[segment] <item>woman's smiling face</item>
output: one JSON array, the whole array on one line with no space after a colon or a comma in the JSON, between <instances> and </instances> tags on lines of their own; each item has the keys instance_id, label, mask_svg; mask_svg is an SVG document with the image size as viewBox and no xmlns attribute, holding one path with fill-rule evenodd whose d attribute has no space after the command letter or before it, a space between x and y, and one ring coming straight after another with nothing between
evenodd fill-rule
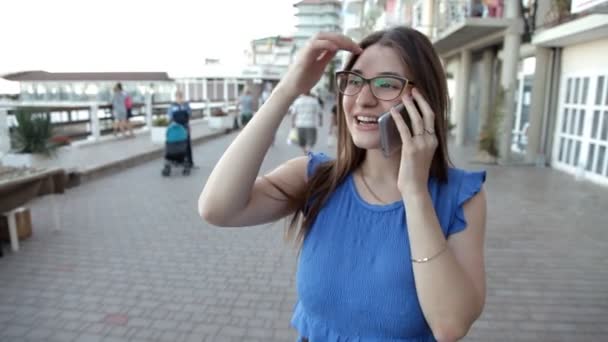
<instances>
[{"instance_id":1,"label":"woman's smiling face","mask_svg":"<svg viewBox=\"0 0 608 342\"><path fill-rule=\"evenodd\" d=\"M372 92L370 87L391 87L395 89L396 84L379 79L371 84L364 84L357 95L343 95L343 106L346 123L354 144L358 147L364 149L380 149L380 135L377 120L382 114L387 112L393 107L401 102L401 95L410 89L405 89L395 98L391 100L380 100ZM400 78L410 79L407 74L407 68L398 54L393 48L377 44L374 44L365 49L360 55L350 71L358 74L368 79L380 76L396 76Z\"/></svg>"}]
</instances>

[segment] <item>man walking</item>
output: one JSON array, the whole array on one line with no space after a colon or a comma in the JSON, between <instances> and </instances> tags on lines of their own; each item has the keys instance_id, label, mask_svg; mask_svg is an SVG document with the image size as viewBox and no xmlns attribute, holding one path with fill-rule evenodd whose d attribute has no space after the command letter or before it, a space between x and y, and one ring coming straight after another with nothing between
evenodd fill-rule
<instances>
[{"instance_id":1,"label":"man walking","mask_svg":"<svg viewBox=\"0 0 608 342\"><path fill-rule=\"evenodd\" d=\"M298 141L300 146L305 154L311 151L316 143L317 137L317 127L322 127L322 109L317 98L312 95L310 91L298 97L292 106L292 127L296 128L298 133Z\"/></svg>"}]
</instances>

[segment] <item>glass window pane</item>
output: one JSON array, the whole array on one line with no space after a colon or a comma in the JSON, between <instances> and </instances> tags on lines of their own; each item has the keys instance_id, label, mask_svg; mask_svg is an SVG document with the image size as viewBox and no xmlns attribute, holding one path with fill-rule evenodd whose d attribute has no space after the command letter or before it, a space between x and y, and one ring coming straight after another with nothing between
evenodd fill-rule
<instances>
[{"instance_id":1,"label":"glass window pane","mask_svg":"<svg viewBox=\"0 0 608 342\"><path fill-rule=\"evenodd\" d=\"M568 78L566 88L566 98L565 102L566 104L570 103L571 86L572 82L572 78Z\"/></svg>"},{"instance_id":2,"label":"glass window pane","mask_svg":"<svg viewBox=\"0 0 608 342\"><path fill-rule=\"evenodd\" d=\"M588 89L589 77L584 77L583 80L582 95L581 102L582 104L586 104L587 102L587 95Z\"/></svg>"},{"instance_id":3,"label":"glass window pane","mask_svg":"<svg viewBox=\"0 0 608 342\"><path fill-rule=\"evenodd\" d=\"M576 109L574 109L571 114L570 119L569 128L569 132L570 134L574 134L575 125L576 121Z\"/></svg>"},{"instance_id":4,"label":"glass window pane","mask_svg":"<svg viewBox=\"0 0 608 342\"><path fill-rule=\"evenodd\" d=\"M564 154L564 138L561 138L560 141L559 154L558 159L560 162L564 162L563 156Z\"/></svg>"},{"instance_id":5,"label":"glass window pane","mask_svg":"<svg viewBox=\"0 0 608 342\"><path fill-rule=\"evenodd\" d=\"M561 131L562 133L566 133L566 129L568 120L568 108L564 109L564 114L562 123L562 127ZM599 117L599 113L598 111L598 115Z\"/></svg>"},{"instance_id":6,"label":"glass window pane","mask_svg":"<svg viewBox=\"0 0 608 342\"><path fill-rule=\"evenodd\" d=\"M595 103L595 104L600 106L603 93L604 81L604 76L599 76L598 79L597 89Z\"/></svg>"},{"instance_id":7,"label":"glass window pane","mask_svg":"<svg viewBox=\"0 0 608 342\"><path fill-rule=\"evenodd\" d=\"M597 133L599 125L600 112L599 110L595 110L594 113L592 126L592 130L591 137L593 138L597 138Z\"/></svg>"},{"instance_id":8,"label":"glass window pane","mask_svg":"<svg viewBox=\"0 0 608 342\"><path fill-rule=\"evenodd\" d=\"M608 111L604 111L603 116L603 120L601 135L601 140L608 141Z\"/></svg>"},{"instance_id":9,"label":"glass window pane","mask_svg":"<svg viewBox=\"0 0 608 342\"><path fill-rule=\"evenodd\" d=\"M592 169L595 153L595 144L590 144L589 147L587 159L587 163L586 168L587 171L591 171Z\"/></svg>"},{"instance_id":10,"label":"glass window pane","mask_svg":"<svg viewBox=\"0 0 608 342\"><path fill-rule=\"evenodd\" d=\"M608 86L607 84L604 88L604 104L607 105L608 105Z\"/></svg>"},{"instance_id":11,"label":"glass window pane","mask_svg":"<svg viewBox=\"0 0 608 342\"><path fill-rule=\"evenodd\" d=\"M581 142L579 141L576 142L576 147L574 150L574 165L578 165L579 164L578 160L581 153Z\"/></svg>"},{"instance_id":12,"label":"glass window pane","mask_svg":"<svg viewBox=\"0 0 608 342\"><path fill-rule=\"evenodd\" d=\"M574 92L573 99L572 103L577 104L579 103L578 99L579 95L580 79L581 78L577 78L575 79Z\"/></svg>"},{"instance_id":13,"label":"glass window pane","mask_svg":"<svg viewBox=\"0 0 608 342\"><path fill-rule=\"evenodd\" d=\"M599 174L602 174L603 170L605 153L606 147L604 146L600 146L598 149L598 158L595 172Z\"/></svg>"},{"instance_id":14,"label":"glass window pane","mask_svg":"<svg viewBox=\"0 0 608 342\"><path fill-rule=\"evenodd\" d=\"M584 122L585 114L585 110L581 110L579 113L578 128L578 133L577 131L578 136L582 136L583 134Z\"/></svg>"},{"instance_id":15,"label":"glass window pane","mask_svg":"<svg viewBox=\"0 0 608 342\"><path fill-rule=\"evenodd\" d=\"M572 144L572 139L568 139L567 142L566 154L565 159L565 163L570 164L571 164L571 160Z\"/></svg>"}]
</instances>

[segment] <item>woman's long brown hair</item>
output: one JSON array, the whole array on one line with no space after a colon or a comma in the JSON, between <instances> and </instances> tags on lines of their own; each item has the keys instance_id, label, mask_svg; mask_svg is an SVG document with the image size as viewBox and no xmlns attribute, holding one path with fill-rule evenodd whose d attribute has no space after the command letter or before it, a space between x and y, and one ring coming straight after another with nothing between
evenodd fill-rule
<instances>
[{"instance_id":1,"label":"woman's long brown hair","mask_svg":"<svg viewBox=\"0 0 608 342\"><path fill-rule=\"evenodd\" d=\"M376 44L392 48L398 53L405 65L409 66L411 80L416 83L416 87L428 102L435 114L435 130L438 141L438 147L435 152L430 170L430 176L441 182L447 182L447 173L450 162L446 143L448 98L446 78L441 62L431 43L425 35L413 29L405 27L397 27L390 29L376 32L371 34L362 40L359 45L363 49ZM316 218L319 212L337 187L343 182L350 173L358 168L364 160L366 151L355 146L348 130L343 109L343 95L339 94L337 99L338 105L338 133L337 158L323 163L317 167L313 174L309 176L306 191L300 196L295 197L285 194L297 209L293 215L286 233L286 239L295 242L296 246L300 247ZM359 55L352 55L344 70L351 70Z\"/></svg>"}]
</instances>

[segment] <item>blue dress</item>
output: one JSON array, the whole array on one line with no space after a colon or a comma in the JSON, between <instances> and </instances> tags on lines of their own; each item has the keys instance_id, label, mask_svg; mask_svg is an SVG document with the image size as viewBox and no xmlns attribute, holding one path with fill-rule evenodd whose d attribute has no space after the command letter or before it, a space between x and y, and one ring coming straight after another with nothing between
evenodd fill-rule
<instances>
[{"instance_id":1,"label":"blue dress","mask_svg":"<svg viewBox=\"0 0 608 342\"><path fill-rule=\"evenodd\" d=\"M407 229L404 205L402 201L386 205L375 205L365 202L357 192L351 173L337 188L320 211L303 244L299 258L296 279L298 299L291 321L292 326L299 332L300 342L304 336L311 342L426 342L435 340L422 312L415 288ZM431 177L429 181L429 189L441 227L446 237L465 229L466 223L462 205L479 191L485 179L485 172L470 172L450 167L447 183L441 184ZM330 158L323 154L309 154L308 173L310 177L318 165Z\"/></svg>"}]
</instances>

